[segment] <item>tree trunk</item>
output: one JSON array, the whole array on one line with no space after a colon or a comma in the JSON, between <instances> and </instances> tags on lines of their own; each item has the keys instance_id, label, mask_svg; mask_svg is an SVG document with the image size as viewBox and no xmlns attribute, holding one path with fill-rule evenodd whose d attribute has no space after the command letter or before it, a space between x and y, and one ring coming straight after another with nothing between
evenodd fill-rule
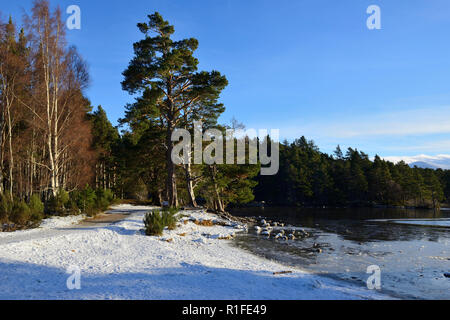
<instances>
[{"instance_id":1,"label":"tree trunk","mask_svg":"<svg viewBox=\"0 0 450 320\"><path fill-rule=\"evenodd\" d=\"M191 169L191 165L189 162L187 165L186 163L184 167L185 169L186 179L188 195L189 197L189 205L193 207L197 207L199 205L197 205L194 191L192 174Z\"/></svg>"},{"instance_id":2,"label":"tree trunk","mask_svg":"<svg viewBox=\"0 0 450 320\"><path fill-rule=\"evenodd\" d=\"M160 206L161 204L162 206L163 200L163 193L161 189L158 189L157 193Z\"/></svg>"},{"instance_id":3,"label":"tree trunk","mask_svg":"<svg viewBox=\"0 0 450 320\"><path fill-rule=\"evenodd\" d=\"M166 183L168 200L169 204L169 207L178 207L177 189L176 184L176 179L175 166L171 158L172 153L173 149L173 143L171 139L173 130L172 124L169 124L167 130L166 142L167 146L166 160L167 172L167 179Z\"/></svg>"},{"instance_id":4,"label":"tree trunk","mask_svg":"<svg viewBox=\"0 0 450 320\"><path fill-rule=\"evenodd\" d=\"M10 104L7 108L8 122L8 132L9 152L9 190L12 198L13 192L13 182L14 184L13 177L14 159L13 155L12 136L12 124L11 115ZM7 103L9 104L9 101Z\"/></svg>"},{"instance_id":5,"label":"tree trunk","mask_svg":"<svg viewBox=\"0 0 450 320\"><path fill-rule=\"evenodd\" d=\"M225 210L224 205L221 199L220 194L216 180L216 176L217 170L215 166L213 165L214 166L210 166L211 173L215 195L214 207L215 210L221 212L225 212Z\"/></svg>"},{"instance_id":6,"label":"tree trunk","mask_svg":"<svg viewBox=\"0 0 450 320\"><path fill-rule=\"evenodd\" d=\"M0 149L1 147L0 154L0 193L3 194L4 192L4 157L5 137L5 117L3 109L1 112L0 119L0 127L1 125L0 137L1 141L0 142Z\"/></svg>"}]
</instances>

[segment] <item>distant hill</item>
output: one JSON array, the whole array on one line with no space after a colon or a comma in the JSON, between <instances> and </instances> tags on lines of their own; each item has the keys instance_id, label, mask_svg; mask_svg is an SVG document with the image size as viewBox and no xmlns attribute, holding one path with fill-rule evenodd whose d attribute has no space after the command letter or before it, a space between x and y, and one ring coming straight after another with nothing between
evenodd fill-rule
<instances>
[{"instance_id":1,"label":"distant hill","mask_svg":"<svg viewBox=\"0 0 450 320\"><path fill-rule=\"evenodd\" d=\"M439 169L437 168L446 169L450 169L450 155L438 155L434 156L424 155L418 155L416 156L411 156L385 157L384 159L392 162L397 163L402 160L407 163L411 167L416 166L422 168Z\"/></svg>"},{"instance_id":2,"label":"distant hill","mask_svg":"<svg viewBox=\"0 0 450 320\"><path fill-rule=\"evenodd\" d=\"M416 167L417 166L418 168L431 169L438 169L438 167L426 162L422 161L418 161L411 163L408 165L412 168Z\"/></svg>"}]
</instances>

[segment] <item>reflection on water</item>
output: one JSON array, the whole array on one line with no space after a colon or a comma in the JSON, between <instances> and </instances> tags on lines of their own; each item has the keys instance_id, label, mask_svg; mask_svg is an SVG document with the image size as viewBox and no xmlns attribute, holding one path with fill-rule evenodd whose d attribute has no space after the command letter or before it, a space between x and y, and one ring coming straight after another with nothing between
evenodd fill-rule
<instances>
[{"instance_id":1,"label":"reflection on water","mask_svg":"<svg viewBox=\"0 0 450 320\"><path fill-rule=\"evenodd\" d=\"M449 250L450 228L444 226L450 221L450 211L383 209L354 208L350 209L310 209L282 207L278 208L248 208L234 210L233 215L265 217L269 220L285 222L285 229L287 233L295 226L304 228L310 235L301 239L284 241L259 235L251 227L249 233L240 235L234 244L262 256L290 265L299 266L308 270L359 283L364 286L367 278L366 270L369 265L379 265L382 270L382 290L400 297L434 299L450 299L450 279L444 276L450 272L450 255ZM412 220L430 220L440 226L426 225L421 225L416 221L411 225Z\"/></svg>"}]
</instances>

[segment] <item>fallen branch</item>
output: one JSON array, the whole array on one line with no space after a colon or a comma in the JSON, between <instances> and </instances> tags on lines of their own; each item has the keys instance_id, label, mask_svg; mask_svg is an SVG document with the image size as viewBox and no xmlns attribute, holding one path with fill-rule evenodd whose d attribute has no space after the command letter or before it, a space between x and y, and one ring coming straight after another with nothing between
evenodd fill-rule
<instances>
[{"instance_id":1,"label":"fallen branch","mask_svg":"<svg viewBox=\"0 0 450 320\"><path fill-rule=\"evenodd\" d=\"M273 272L273 275L289 274L294 273L291 271L283 271L279 272Z\"/></svg>"}]
</instances>

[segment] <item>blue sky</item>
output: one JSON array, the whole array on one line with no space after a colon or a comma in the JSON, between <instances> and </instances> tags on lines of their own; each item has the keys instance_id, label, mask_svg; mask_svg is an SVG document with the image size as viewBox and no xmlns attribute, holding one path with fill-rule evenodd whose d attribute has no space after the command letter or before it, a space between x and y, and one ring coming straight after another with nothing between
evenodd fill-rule
<instances>
[{"instance_id":1,"label":"blue sky","mask_svg":"<svg viewBox=\"0 0 450 320\"><path fill-rule=\"evenodd\" d=\"M392 1L370 0L296 0L286 1L246 0L210 1L152 0L106 1L102 0L60 1L52 0L52 5L59 4L63 11L71 4L80 5L82 16L81 30L68 31L68 40L77 47L90 66L91 84L86 93L94 105L102 105L107 111L112 122L123 116L124 105L133 99L121 89L122 73L132 56L132 43L142 38L135 23L147 21L146 15L158 11L175 26L175 38L196 37L200 44L196 55L200 61L200 69L208 70L215 69L226 75L230 84L221 97L227 109L220 121L228 123L234 117L250 128L280 129L281 138L293 139L302 135L314 140L324 152L332 152L338 143L343 147L355 147L375 156L409 156L419 154L449 154L450 148L450 2L446 0L402 0ZM4 20L11 13L16 20L22 16L22 8L29 10L32 1L1 1L1 10ZM366 9L371 3L380 6L382 30L368 30Z\"/></svg>"}]
</instances>

